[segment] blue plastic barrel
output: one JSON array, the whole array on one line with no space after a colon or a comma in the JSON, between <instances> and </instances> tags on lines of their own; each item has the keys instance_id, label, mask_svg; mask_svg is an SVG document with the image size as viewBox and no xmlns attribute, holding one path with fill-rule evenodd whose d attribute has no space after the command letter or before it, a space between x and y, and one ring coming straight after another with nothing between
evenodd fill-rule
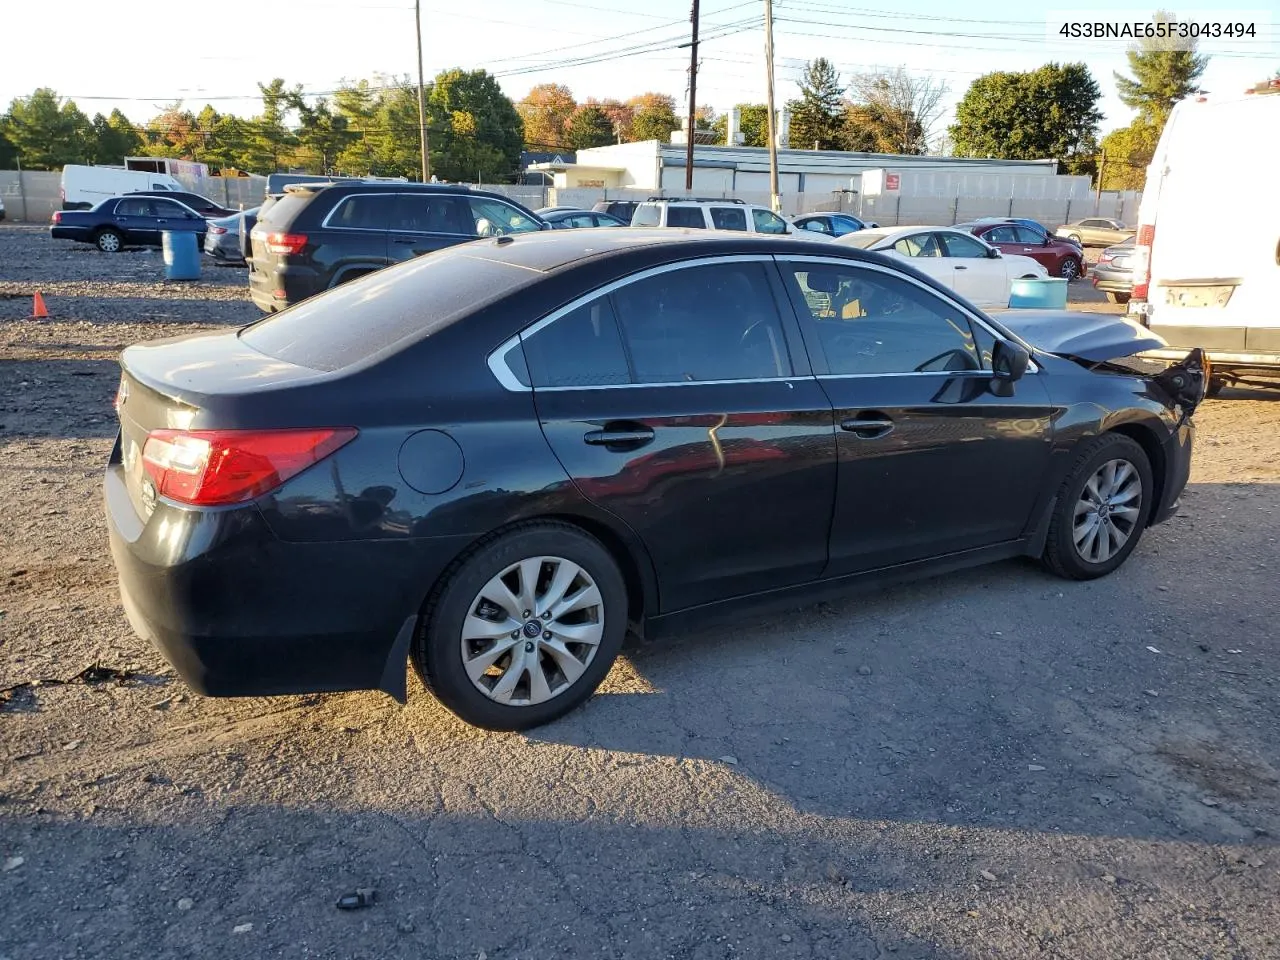
<instances>
[{"instance_id":1,"label":"blue plastic barrel","mask_svg":"<svg viewBox=\"0 0 1280 960\"><path fill-rule=\"evenodd\" d=\"M162 249L166 280L192 280L199 279L201 272L201 261L195 233L186 231L162 231Z\"/></svg>"},{"instance_id":2,"label":"blue plastic barrel","mask_svg":"<svg viewBox=\"0 0 1280 960\"><path fill-rule=\"evenodd\" d=\"M1066 308L1067 300L1068 283L1066 279L1048 278L1046 279L1016 279L1012 281L1009 307L1014 308L1049 309L1061 310Z\"/></svg>"}]
</instances>

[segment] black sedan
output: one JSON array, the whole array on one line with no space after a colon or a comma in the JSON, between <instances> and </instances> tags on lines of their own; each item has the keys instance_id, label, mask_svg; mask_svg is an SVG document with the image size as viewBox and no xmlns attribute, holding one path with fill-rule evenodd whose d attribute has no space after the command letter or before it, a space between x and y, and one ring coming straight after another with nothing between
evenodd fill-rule
<instances>
[{"instance_id":1,"label":"black sedan","mask_svg":"<svg viewBox=\"0 0 1280 960\"><path fill-rule=\"evenodd\" d=\"M618 218L602 212L565 208L555 208L538 211L542 219L557 229L604 227L619 227L629 225Z\"/></svg>"},{"instance_id":2,"label":"black sedan","mask_svg":"<svg viewBox=\"0 0 1280 960\"><path fill-rule=\"evenodd\" d=\"M1172 515L1189 474L1193 412L1205 392L1200 352L1150 375L1118 361L1163 342L1135 323L1067 313L1010 312L999 322L897 260L827 243L673 230L568 231L503 236L444 249L353 281L243 328L133 346L124 351L117 406L121 429L104 478L110 543L129 620L199 693L262 695L369 688L406 697L406 658L447 707L471 724L513 730L550 721L586 699L605 676L629 628L657 632L693 618L1023 555L1072 580L1105 576L1127 559L1147 527Z\"/></svg>"},{"instance_id":3,"label":"black sedan","mask_svg":"<svg viewBox=\"0 0 1280 960\"><path fill-rule=\"evenodd\" d=\"M146 196L171 198L194 210L202 216L208 218L218 218L227 216L237 212L231 208L222 205L202 195L191 192L160 190L146 190L142 191L131 191L125 196Z\"/></svg>"},{"instance_id":4,"label":"black sedan","mask_svg":"<svg viewBox=\"0 0 1280 960\"><path fill-rule=\"evenodd\" d=\"M198 247L203 244L208 222L195 211L172 199L146 196L126 196L106 199L87 211L58 211L53 214L50 231L52 238L95 244L102 252L119 252L127 246L161 246L163 231L195 233Z\"/></svg>"}]
</instances>

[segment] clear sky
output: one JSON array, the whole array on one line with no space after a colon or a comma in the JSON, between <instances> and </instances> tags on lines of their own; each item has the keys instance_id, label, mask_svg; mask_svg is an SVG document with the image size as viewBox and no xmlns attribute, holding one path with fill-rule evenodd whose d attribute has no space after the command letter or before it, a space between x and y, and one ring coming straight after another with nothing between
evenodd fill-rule
<instances>
[{"instance_id":1,"label":"clear sky","mask_svg":"<svg viewBox=\"0 0 1280 960\"><path fill-rule=\"evenodd\" d=\"M0 17L4 53L0 63L0 107L42 85L74 98L88 114L117 107L141 123L175 99L196 110L208 101L221 111L251 115L259 111L255 82L277 76L319 94L347 79L416 72L412 0L253 0L249 4L139 3L134 0L71 0L40 2L6 2ZM1128 122L1131 113L1116 98L1112 69L1124 69L1124 41L1047 39L1045 21L1067 4L1034 0L985 6L943 0L773 0L779 102L796 96L795 82L805 61L824 55L845 73L902 65L910 72L932 74L952 86L944 124L970 81L989 70L1030 70L1050 60L1087 62L1103 90L1104 132ZM485 68L498 76L506 93L517 101L536 83L563 82L578 97L626 97L650 90L686 97L688 50L677 46L688 39L689 0L422 0L424 59L428 76L448 67ZM763 0L702 0L698 101L723 110L737 102L764 102ZM1201 85L1210 92L1237 92L1280 69L1280 48L1259 19L1265 37L1202 42L1201 51L1213 55ZM1127 19L1149 14L1087 0L1068 8L1077 18ZM1177 14L1221 21L1225 15L1204 12L1214 0L1207 0ZM1244 0L1232 8L1266 18L1266 3Z\"/></svg>"}]
</instances>

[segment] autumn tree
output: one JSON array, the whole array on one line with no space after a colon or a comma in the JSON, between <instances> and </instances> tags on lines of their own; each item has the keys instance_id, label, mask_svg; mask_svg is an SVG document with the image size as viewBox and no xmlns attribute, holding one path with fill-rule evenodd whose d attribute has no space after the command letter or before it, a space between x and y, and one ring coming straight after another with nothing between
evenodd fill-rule
<instances>
[{"instance_id":1,"label":"autumn tree","mask_svg":"<svg viewBox=\"0 0 1280 960\"><path fill-rule=\"evenodd\" d=\"M524 124L524 143L528 149L536 151L559 150L564 143L568 125L578 106L569 87L560 84L544 83L533 87L527 96L515 106Z\"/></svg>"},{"instance_id":2,"label":"autumn tree","mask_svg":"<svg viewBox=\"0 0 1280 960\"><path fill-rule=\"evenodd\" d=\"M626 142L631 139L634 110L632 106L615 99L596 100L588 97L584 105L597 107L608 117L615 140Z\"/></svg>"},{"instance_id":3,"label":"autumn tree","mask_svg":"<svg viewBox=\"0 0 1280 960\"><path fill-rule=\"evenodd\" d=\"M899 66L894 70L853 75L849 88L855 109L852 114L847 106L843 117L846 138L864 139L868 135L876 142L878 152L919 155L927 151L933 128L943 112L943 101L949 90L948 85L929 76L912 76ZM861 150L866 148L849 144L848 149Z\"/></svg>"},{"instance_id":4,"label":"autumn tree","mask_svg":"<svg viewBox=\"0 0 1280 960\"><path fill-rule=\"evenodd\" d=\"M632 98L626 102L633 108L633 117L630 141L656 140L663 143L669 142L672 131L679 128L680 124L675 113L675 101L672 96L653 92L648 92Z\"/></svg>"}]
</instances>

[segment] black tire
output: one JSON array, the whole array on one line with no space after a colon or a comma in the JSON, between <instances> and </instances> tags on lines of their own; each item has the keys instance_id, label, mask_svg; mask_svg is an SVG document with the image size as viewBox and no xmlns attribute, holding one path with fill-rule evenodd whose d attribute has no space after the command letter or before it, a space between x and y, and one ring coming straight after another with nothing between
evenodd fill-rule
<instances>
[{"instance_id":1,"label":"black tire","mask_svg":"<svg viewBox=\"0 0 1280 960\"><path fill-rule=\"evenodd\" d=\"M1073 257L1065 258L1060 266L1060 277L1067 279L1069 282L1078 279L1081 275L1081 262Z\"/></svg>"},{"instance_id":2,"label":"black tire","mask_svg":"<svg viewBox=\"0 0 1280 960\"><path fill-rule=\"evenodd\" d=\"M1069 233L1065 238L1079 246L1083 246L1081 238L1079 234L1073 233Z\"/></svg>"},{"instance_id":3,"label":"black tire","mask_svg":"<svg viewBox=\"0 0 1280 960\"><path fill-rule=\"evenodd\" d=\"M1130 301L1131 295L1127 293L1115 292L1107 292L1106 296L1109 301L1114 304L1126 304Z\"/></svg>"},{"instance_id":4,"label":"black tire","mask_svg":"<svg viewBox=\"0 0 1280 960\"><path fill-rule=\"evenodd\" d=\"M1114 433L1108 433L1081 443L1072 467L1059 490L1044 549L1041 559L1046 568L1060 577L1076 580L1088 580L1107 575L1123 564L1140 540L1153 507L1154 483L1150 462L1143 448L1130 437ZM1084 495L1086 484L1100 468L1112 460L1127 461L1136 470L1141 486L1138 514L1126 541L1103 562L1092 562L1083 557L1077 548L1073 536L1077 505Z\"/></svg>"},{"instance_id":5,"label":"black tire","mask_svg":"<svg viewBox=\"0 0 1280 960\"><path fill-rule=\"evenodd\" d=\"M411 652L414 667L427 688L453 713L467 723L489 730L522 730L545 724L576 708L592 694L610 670L627 633L628 597L624 578L614 558L600 542L578 528L562 522L540 521L521 524L485 538L451 565L430 595ZM476 687L465 670L462 652L463 624L487 583L512 564L531 557L561 557L579 566L587 573L600 593L603 616L603 636L583 674L565 689L540 703L516 706L499 703Z\"/></svg>"},{"instance_id":6,"label":"black tire","mask_svg":"<svg viewBox=\"0 0 1280 960\"><path fill-rule=\"evenodd\" d=\"M123 236L113 228L105 228L98 231L94 236L94 245L103 253L114 253L121 252L124 248Z\"/></svg>"}]
</instances>

